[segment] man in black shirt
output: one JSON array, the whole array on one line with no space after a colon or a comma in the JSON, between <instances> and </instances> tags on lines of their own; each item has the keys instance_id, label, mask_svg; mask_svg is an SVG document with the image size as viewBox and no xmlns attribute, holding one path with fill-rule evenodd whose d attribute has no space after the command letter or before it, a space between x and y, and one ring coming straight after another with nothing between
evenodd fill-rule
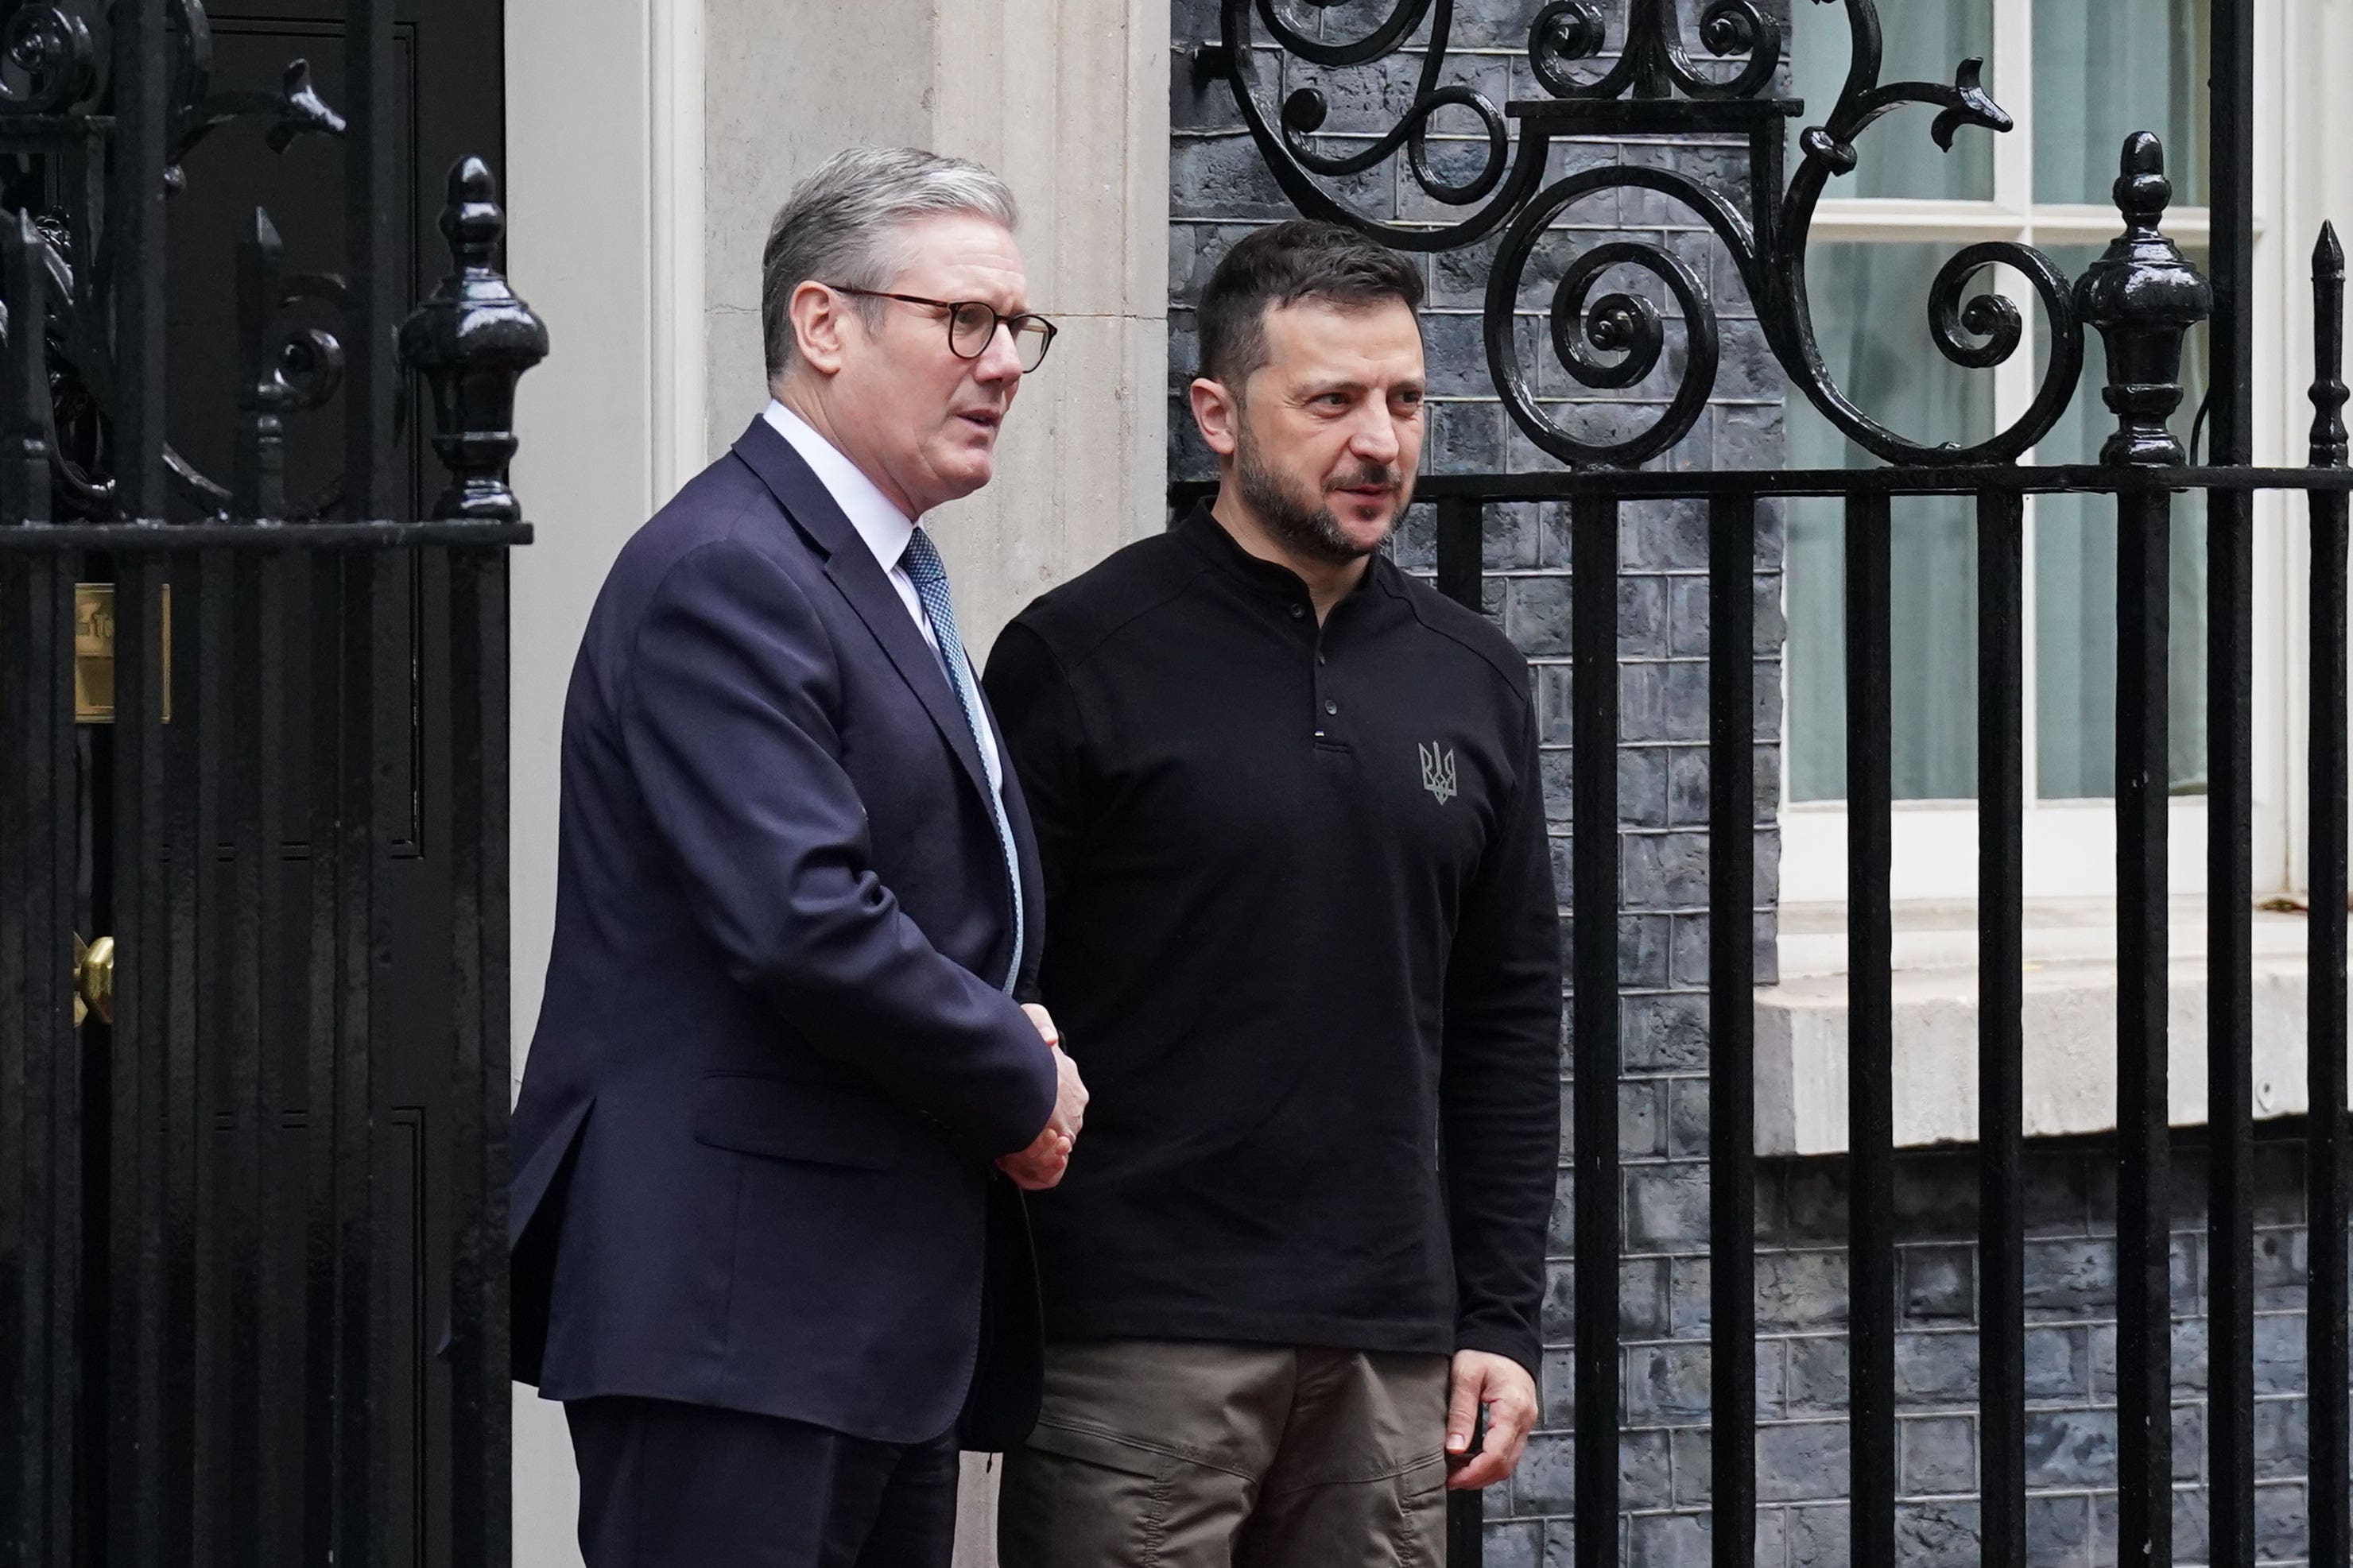
<instances>
[{"instance_id":1,"label":"man in black shirt","mask_svg":"<svg viewBox=\"0 0 2353 1568\"><path fill-rule=\"evenodd\" d=\"M1221 466L1218 500L1032 604L997 643L985 681L1029 801L1041 847L1050 933L1039 987L1093 1089L1087 1142L1060 1187L1034 1202L1049 1342L1044 1411L1026 1449L1008 1457L998 1539L1007 1568L1328 1568L1443 1562L1443 1492L1508 1477L1536 1415L1537 1317L1558 1141L1559 952L1528 668L1493 626L1402 573L1380 552L1410 494L1424 427L1419 275L1398 256L1344 227L1293 221L1237 243L1203 293L1192 412ZM1480 1406L1490 1418L1483 1448L1471 1452Z\"/></svg>"}]
</instances>

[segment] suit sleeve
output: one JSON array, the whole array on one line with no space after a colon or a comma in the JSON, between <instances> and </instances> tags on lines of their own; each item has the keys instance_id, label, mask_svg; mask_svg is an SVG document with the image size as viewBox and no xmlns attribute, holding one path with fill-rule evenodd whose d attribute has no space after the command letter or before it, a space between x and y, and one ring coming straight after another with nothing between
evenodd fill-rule
<instances>
[{"instance_id":1,"label":"suit sleeve","mask_svg":"<svg viewBox=\"0 0 2353 1568\"><path fill-rule=\"evenodd\" d=\"M1557 915L1533 710L1525 710L1516 777L1497 833L1467 893L1447 969L1440 1100L1458 1303L1456 1346L1505 1355L1537 1373L1546 1237L1558 1164L1561 972Z\"/></svg>"},{"instance_id":2,"label":"suit sleeve","mask_svg":"<svg viewBox=\"0 0 2353 1568\"><path fill-rule=\"evenodd\" d=\"M777 564L752 548L727 542L704 545L677 561L654 592L639 622L618 707L628 754L656 826L675 853L696 915L739 982L763 992L813 1046L867 1076L891 1099L933 1118L991 1156L1024 1149L1045 1125L1054 1106L1057 1076L1050 1054L1012 999L935 950L872 870L867 816L840 755L830 711L839 689L830 640L799 588Z\"/></svg>"},{"instance_id":3,"label":"suit sleeve","mask_svg":"<svg viewBox=\"0 0 2353 1568\"><path fill-rule=\"evenodd\" d=\"M1003 728L1006 749L1012 757L1035 837L1049 911L1054 907L1075 871L1084 828L1085 744L1083 729L1068 678L1046 641L1030 626L1018 619L1007 626L993 647L983 680L990 704ZM1037 1000L1036 972L1025 960L1028 987L1022 994L1025 1000Z\"/></svg>"}]
</instances>

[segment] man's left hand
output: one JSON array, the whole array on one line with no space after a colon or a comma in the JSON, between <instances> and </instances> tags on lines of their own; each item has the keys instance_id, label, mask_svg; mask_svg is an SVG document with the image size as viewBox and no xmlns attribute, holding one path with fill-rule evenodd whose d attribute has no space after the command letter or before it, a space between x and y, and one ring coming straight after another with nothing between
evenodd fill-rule
<instances>
[{"instance_id":1,"label":"man's left hand","mask_svg":"<svg viewBox=\"0 0 2353 1568\"><path fill-rule=\"evenodd\" d=\"M1525 1368L1509 1358L1480 1351L1461 1350L1453 1355L1446 1447L1450 1469L1448 1489L1477 1489L1508 1479L1516 1468L1538 1410L1535 1381ZM1487 1405L1489 1425L1479 1454L1466 1458L1481 1404Z\"/></svg>"}]
</instances>

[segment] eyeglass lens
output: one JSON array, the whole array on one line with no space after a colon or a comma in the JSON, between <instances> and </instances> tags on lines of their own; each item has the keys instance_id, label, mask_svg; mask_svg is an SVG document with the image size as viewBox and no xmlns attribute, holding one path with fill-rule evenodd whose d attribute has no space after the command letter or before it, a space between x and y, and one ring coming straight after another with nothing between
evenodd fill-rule
<instances>
[{"instance_id":1,"label":"eyeglass lens","mask_svg":"<svg viewBox=\"0 0 2353 1568\"><path fill-rule=\"evenodd\" d=\"M963 358L976 359L986 353L1000 319L1011 330L1017 353L1024 373L1037 369L1043 359L1051 335L1044 323L1034 319L1008 320L1000 317L987 305L969 301L958 307L950 320L952 348Z\"/></svg>"}]
</instances>

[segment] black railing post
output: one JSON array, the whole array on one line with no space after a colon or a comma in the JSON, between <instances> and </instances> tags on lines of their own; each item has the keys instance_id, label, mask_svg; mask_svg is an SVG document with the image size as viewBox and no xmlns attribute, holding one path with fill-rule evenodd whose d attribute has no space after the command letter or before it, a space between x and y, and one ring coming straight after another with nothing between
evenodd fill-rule
<instances>
[{"instance_id":1,"label":"black railing post","mask_svg":"<svg viewBox=\"0 0 2353 1568\"><path fill-rule=\"evenodd\" d=\"M2170 1166L2168 1046L2170 491L2119 478L2116 771L2118 990L2118 1338L2119 1561L2135 1568L2168 1568L2172 1552ZM2211 289L2158 228L2171 193L2158 137L2140 132L2126 140L2114 194L2127 227L2076 283L2076 310L2104 338L2108 374L2103 398L2119 424L2102 448L2102 462L2120 468L2179 464L2184 450L2166 423L2179 404L2182 335L2211 310Z\"/></svg>"},{"instance_id":2,"label":"black railing post","mask_svg":"<svg viewBox=\"0 0 2353 1568\"><path fill-rule=\"evenodd\" d=\"M92 1543L78 1540L75 1502L81 1467L94 1460L77 1443L79 1313L81 1308L80 1062L69 1009L75 846L57 826L73 807L75 763L68 661L76 552L43 550L0 557L0 1563L9 1568L69 1568L94 1556Z\"/></svg>"},{"instance_id":3,"label":"black railing post","mask_svg":"<svg viewBox=\"0 0 2353 1568\"><path fill-rule=\"evenodd\" d=\"M1709 1106L1712 1554L1714 1568L1754 1568L1756 1399L1754 1014L1756 920L1756 499L1748 494L1716 497L1711 504L1708 572L1709 743Z\"/></svg>"},{"instance_id":4,"label":"black railing post","mask_svg":"<svg viewBox=\"0 0 2353 1568\"><path fill-rule=\"evenodd\" d=\"M1449 497L1436 501L1435 572L1437 590L1474 613L1483 612L1483 573L1482 504L1475 498ZM1478 1568L1483 1560L1483 1495L1479 1492L1455 1492L1448 1495L1447 1530L1449 1568Z\"/></svg>"},{"instance_id":5,"label":"black railing post","mask_svg":"<svg viewBox=\"0 0 2353 1568\"><path fill-rule=\"evenodd\" d=\"M1571 507L1573 695L1572 747L1572 1001L1576 1368L1574 1542L1576 1568L1614 1568L1619 1560L1620 1434L1621 1404L1620 1263L1622 1247L1618 1128L1620 1041L1618 914L1620 910L1618 589L1620 505L1614 499L1580 494Z\"/></svg>"},{"instance_id":6,"label":"black railing post","mask_svg":"<svg viewBox=\"0 0 2353 1568\"><path fill-rule=\"evenodd\" d=\"M2116 790L2118 896L2117 1128L2119 1562L2161 1568L2171 1563L2170 1310L2168 982L2168 692L2171 496L2162 489L2134 489L2118 496Z\"/></svg>"},{"instance_id":7,"label":"black railing post","mask_svg":"<svg viewBox=\"0 0 2353 1568\"><path fill-rule=\"evenodd\" d=\"M2253 1373L2253 495L2243 489L2208 494L2208 1121L2210 1154L2208 1352L2209 1552L2215 1568L2253 1568L2256 1556ZM2212 313L2207 439L2210 462L2238 467L2253 462L2253 223L2254 88L2253 0L2211 0L2211 180Z\"/></svg>"},{"instance_id":8,"label":"black railing post","mask_svg":"<svg viewBox=\"0 0 2353 1568\"><path fill-rule=\"evenodd\" d=\"M1849 997L1848 1087L1851 1455L1850 1560L1857 1565L1895 1561L1896 1431L1894 1417L1894 1341L1897 1258L1894 1234L1892 919L1890 873L1892 848L1891 513L1888 497L1878 493L1848 498L1845 535L1846 594Z\"/></svg>"},{"instance_id":9,"label":"black railing post","mask_svg":"<svg viewBox=\"0 0 2353 1568\"><path fill-rule=\"evenodd\" d=\"M255 209L249 231L240 237L237 249L239 336L243 357L238 382L238 422L232 493L236 520L282 520L286 513L284 414L291 396L280 374L280 349L277 330L283 267L283 245L265 210Z\"/></svg>"},{"instance_id":10,"label":"black railing post","mask_svg":"<svg viewBox=\"0 0 2353 1568\"><path fill-rule=\"evenodd\" d=\"M452 808L455 820L480 822L481 830L453 844L453 991L452 1132L451 1208L455 1217L450 1310L452 1535L472 1546L481 1568L505 1568L512 1557L511 1423L506 1195L510 1097L508 862L509 648L507 552L501 546L449 551L450 620L455 653L451 698ZM1470 1502L1475 1550L1451 1559L1476 1568L1477 1494L1462 1494Z\"/></svg>"},{"instance_id":11,"label":"black railing post","mask_svg":"<svg viewBox=\"0 0 2353 1568\"><path fill-rule=\"evenodd\" d=\"M2348 1382L2353 1382L2353 1357L2348 1357L2348 1167L2347 1057L2348 846L2348 498L2344 490L2310 491L2310 671L2308 752L2309 885L2306 1171L2309 1282L2306 1321L2309 1402L2309 1558L2314 1568L2348 1568ZM2341 415L2348 395L2343 370L2345 257L2332 226L2324 226L2314 258L2316 345L2310 462L2316 468L2343 469L2348 464L2348 433Z\"/></svg>"},{"instance_id":12,"label":"black railing post","mask_svg":"<svg viewBox=\"0 0 2353 1568\"><path fill-rule=\"evenodd\" d=\"M2024 1255L2024 1194L2021 1187L2023 1034L2023 505L2019 494L1985 493L1978 499L1978 824L1980 1272L1980 1436L1985 1568L2024 1568L2026 1547Z\"/></svg>"},{"instance_id":13,"label":"black railing post","mask_svg":"<svg viewBox=\"0 0 2353 1568\"><path fill-rule=\"evenodd\" d=\"M1439 592L1475 613L1482 613L1483 581L1482 504L1475 498L1449 497L1435 502L1435 584Z\"/></svg>"}]
</instances>

